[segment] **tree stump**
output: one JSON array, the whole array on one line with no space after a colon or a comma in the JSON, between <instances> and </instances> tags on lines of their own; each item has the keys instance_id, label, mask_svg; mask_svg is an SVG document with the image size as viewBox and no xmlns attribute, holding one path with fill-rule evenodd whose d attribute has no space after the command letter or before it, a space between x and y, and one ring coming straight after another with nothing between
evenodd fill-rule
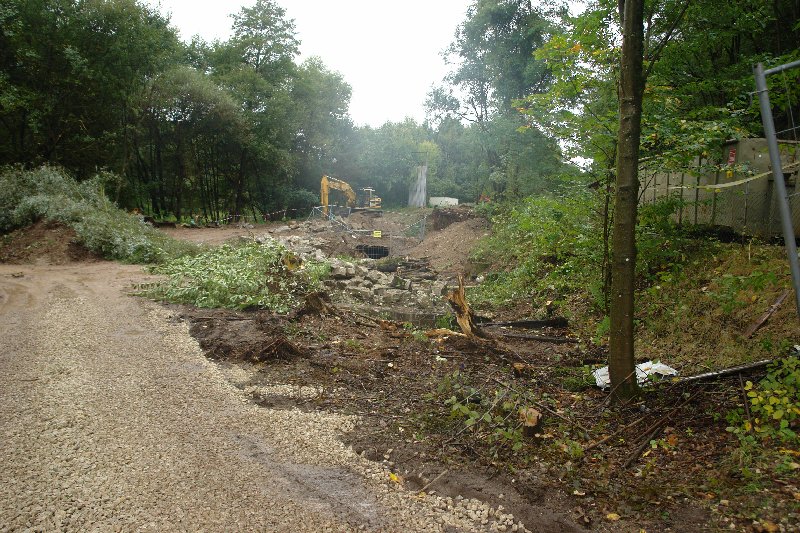
<instances>
[{"instance_id":1,"label":"tree stump","mask_svg":"<svg viewBox=\"0 0 800 533\"><path fill-rule=\"evenodd\" d=\"M448 293L446 297L451 307L456 315L456 320L465 335L469 337L489 338L474 322L474 316L466 299L463 276L460 274L458 279L459 283L458 288Z\"/></svg>"}]
</instances>

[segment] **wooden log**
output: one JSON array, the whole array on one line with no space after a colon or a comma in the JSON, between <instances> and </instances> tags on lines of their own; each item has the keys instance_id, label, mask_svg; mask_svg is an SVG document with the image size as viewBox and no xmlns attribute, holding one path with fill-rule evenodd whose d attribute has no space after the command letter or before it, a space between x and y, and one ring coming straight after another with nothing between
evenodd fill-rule
<instances>
[{"instance_id":1,"label":"wooden log","mask_svg":"<svg viewBox=\"0 0 800 533\"><path fill-rule=\"evenodd\" d=\"M746 339L751 337L769 318L781 305L788 295L790 291L786 289L761 317L749 326L743 335Z\"/></svg>"},{"instance_id":2,"label":"wooden log","mask_svg":"<svg viewBox=\"0 0 800 533\"><path fill-rule=\"evenodd\" d=\"M493 322L489 322L480 324L485 327L496 326L517 327L525 329L535 329L547 327L556 328L561 328L568 327L568 320L563 317L557 317L555 318L540 320L522 320Z\"/></svg>"},{"instance_id":3,"label":"wooden log","mask_svg":"<svg viewBox=\"0 0 800 533\"><path fill-rule=\"evenodd\" d=\"M578 339L566 337L561 337L537 335L527 335L507 333L502 333L502 337L514 338L544 342L559 344L578 343Z\"/></svg>"}]
</instances>

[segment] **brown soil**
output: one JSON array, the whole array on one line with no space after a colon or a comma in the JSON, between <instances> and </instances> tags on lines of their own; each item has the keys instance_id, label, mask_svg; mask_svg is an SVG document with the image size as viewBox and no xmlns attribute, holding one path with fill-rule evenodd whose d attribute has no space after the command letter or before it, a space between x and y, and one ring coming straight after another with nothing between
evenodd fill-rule
<instances>
[{"instance_id":1,"label":"brown soil","mask_svg":"<svg viewBox=\"0 0 800 533\"><path fill-rule=\"evenodd\" d=\"M463 273L469 275L473 274L474 267L469 260L474 248L478 241L489 233L489 222L482 218L468 218L461 221L446 225L443 229L431 232L426 238L409 252L409 256L413 258L428 258L432 267L442 273L452 274Z\"/></svg>"},{"instance_id":2,"label":"brown soil","mask_svg":"<svg viewBox=\"0 0 800 533\"><path fill-rule=\"evenodd\" d=\"M44 221L39 221L29 227L14 231L9 234L0 237L0 263L17 264L60 265L76 262L96 261L101 259L80 245L74 230L62 224Z\"/></svg>"}]
</instances>

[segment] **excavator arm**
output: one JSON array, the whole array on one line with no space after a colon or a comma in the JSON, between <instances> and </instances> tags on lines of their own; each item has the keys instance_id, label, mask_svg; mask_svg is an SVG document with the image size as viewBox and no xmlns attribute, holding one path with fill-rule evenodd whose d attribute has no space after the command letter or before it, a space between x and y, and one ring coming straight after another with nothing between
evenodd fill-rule
<instances>
[{"instance_id":1,"label":"excavator arm","mask_svg":"<svg viewBox=\"0 0 800 533\"><path fill-rule=\"evenodd\" d=\"M323 213L328 216L329 192L331 189L338 190L344 193L349 207L355 207L357 202L356 193L349 184L341 180L325 175L323 175L321 181L321 201Z\"/></svg>"}]
</instances>

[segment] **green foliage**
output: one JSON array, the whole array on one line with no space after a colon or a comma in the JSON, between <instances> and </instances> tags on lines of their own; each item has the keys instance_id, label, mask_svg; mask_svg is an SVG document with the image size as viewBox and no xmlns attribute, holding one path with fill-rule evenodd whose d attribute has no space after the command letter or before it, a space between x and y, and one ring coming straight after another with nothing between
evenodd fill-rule
<instances>
[{"instance_id":1,"label":"green foliage","mask_svg":"<svg viewBox=\"0 0 800 533\"><path fill-rule=\"evenodd\" d=\"M454 314L448 312L442 315L437 316L435 322L435 327L439 329L454 329L456 323Z\"/></svg>"},{"instance_id":2,"label":"green foliage","mask_svg":"<svg viewBox=\"0 0 800 533\"><path fill-rule=\"evenodd\" d=\"M457 370L444 377L437 388L437 397L450 411L450 418L461 424L461 430L469 430L473 437L485 441L490 447L491 452L496 458L502 450L516 452L523 448L522 421L520 411L535 404L537 400L529 392L520 393L508 387L501 387L490 390L482 390L472 385L468 376Z\"/></svg>"},{"instance_id":3,"label":"green foliage","mask_svg":"<svg viewBox=\"0 0 800 533\"><path fill-rule=\"evenodd\" d=\"M411 335L414 340L424 343L428 343L429 341L428 337L425 334L424 330L418 328L413 324L409 322L404 322L402 325L404 330Z\"/></svg>"},{"instance_id":4,"label":"green foliage","mask_svg":"<svg viewBox=\"0 0 800 533\"><path fill-rule=\"evenodd\" d=\"M481 243L475 255L476 262L491 265L491 261L502 258L501 269L513 264L511 269L491 274L485 282L470 293L476 301L497 304L534 295L541 299L558 300L563 294L583 291L600 271L602 234L596 227L592 215L595 200L588 195L560 198L530 197L493 217L493 235Z\"/></svg>"},{"instance_id":5,"label":"green foliage","mask_svg":"<svg viewBox=\"0 0 800 533\"><path fill-rule=\"evenodd\" d=\"M285 313L300 303L302 295L317 288L320 280L328 274L329 266L322 263L306 262L301 269L292 271L285 266L281 258L287 253L284 247L275 242L264 243L250 242L237 246L225 245L192 257L185 257L152 268L153 273L169 276L167 280L143 288L142 294L151 298L177 303L191 304L199 307L256 308Z\"/></svg>"},{"instance_id":6,"label":"green foliage","mask_svg":"<svg viewBox=\"0 0 800 533\"><path fill-rule=\"evenodd\" d=\"M719 303L724 314L729 315L738 309L747 306L750 302L741 296L747 291L762 291L768 286L776 284L778 280L776 274L772 272L762 272L757 270L747 275L739 276L729 274L725 274L715 282L716 289L708 292L710 296Z\"/></svg>"},{"instance_id":7,"label":"green foliage","mask_svg":"<svg viewBox=\"0 0 800 533\"><path fill-rule=\"evenodd\" d=\"M637 275L651 283L663 281L676 272L693 256L703 250L712 250L715 245L714 241L698 239L691 233L691 228L677 225L673 216L683 204L678 198L669 198L650 204L639 206L636 237L637 247Z\"/></svg>"},{"instance_id":8,"label":"green foliage","mask_svg":"<svg viewBox=\"0 0 800 533\"><path fill-rule=\"evenodd\" d=\"M86 248L107 258L134 263L158 263L185 254L196 253L197 246L174 240L144 222L140 216L129 214L117 208L104 194L104 190L118 182L120 178L110 173L101 173L89 180L78 183L61 169L45 166L32 171L16 168L8 169L0 175L0 233L27 225L41 218L61 222L73 228L81 242Z\"/></svg>"},{"instance_id":9,"label":"green foliage","mask_svg":"<svg viewBox=\"0 0 800 533\"><path fill-rule=\"evenodd\" d=\"M735 433L743 438L751 432L762 440L774 439L787 444L800 444L800 436L795 430L797 422L800 418L800 358L791 355L771 363L766 376L756 385L747 380L745 387L749 404L750 417L746 418L742 408L728 414L728 421L735 425L728 427L728 431Z\"/></svg>"}]
</instances>

